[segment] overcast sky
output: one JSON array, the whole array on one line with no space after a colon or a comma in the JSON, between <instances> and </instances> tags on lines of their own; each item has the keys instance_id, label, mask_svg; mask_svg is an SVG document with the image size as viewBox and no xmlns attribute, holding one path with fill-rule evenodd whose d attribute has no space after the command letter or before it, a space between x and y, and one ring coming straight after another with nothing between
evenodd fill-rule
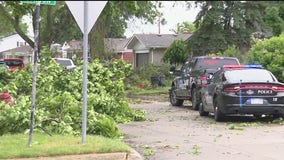
<instances>
[{"instance_id":1,"label":"overcast sky","mask_svg":"<svg viewBox=\"0 0 284 160\"><path fill-rule=\"evenodd\" d=\"M160 10L164 15L162 16L166 19L167 23L166 25L161 25L160 32L162 34L173 34L174 32L169 30L173 29L177 29L176 28L177 23L181 23L186 21L190 22L194 21L196 16L200 10L199 8L195 8L195 4L192 4L192 7L188 10L186 6L184 1L175 1L178 2L173 8L173 5L174 1L163 1L162 3L164 4L164 8L160 9ZM148 33L157 33L158 35L158 22L152 25L150 24L146 25L142 24L140 20L136 20L129 23L128 22L128 27L126 30L125 36L128 38L132 36L134 34L139 34L143 33L147 34Z\"/></svg>"}]
</instances>

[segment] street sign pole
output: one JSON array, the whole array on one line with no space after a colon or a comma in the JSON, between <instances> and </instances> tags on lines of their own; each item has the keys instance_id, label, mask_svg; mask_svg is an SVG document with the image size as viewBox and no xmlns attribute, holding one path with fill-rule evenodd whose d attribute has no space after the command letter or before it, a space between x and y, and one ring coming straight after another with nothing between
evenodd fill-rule
<instances>
[{"instance_id":1,"label":"street sign pole","mask_svg":"<svg viewBox=\"0 0 284 160\"><path fill-rule=\"evenodd\" d=\"M87 77L88 57L88 34L102 11L107 2L108 1L65 1L65 2L69 8L81 30L83 34L83 97L82 118L82 142L84 143L86 142L87 114L87 85L88 81Z\"/></svg>"},{"instance_id":2,"label":"street sign pole","mask_svg":"<svg viewBox=\"0 0 284 160\"><path fill-rule=\"evenodd\" d=\"M32 97L31 106L30 127L29 136L28 145L31 146L33 134L34 124L35 107L36 95L36 84L37 68L37 64L39 52L39 35L40 11L40 6L41 4L48 5L55 5L56 3L56 1L37 1L25 0L20 2L25 3L36 4L36 21L34 33L34 46L33 65L33 72L32 91Z\"/></svg>"},{"instance_id":3,"label":"street sign pole","mask_svg":"<svg viewBox=\"0 0 284 160\"><path fill-rule=\"evenodd\" d=\"M33 65L33 74L32 91L32 95L31 110L30 125L29 138L28 145L31 146L33 133L34 123L35 104L36 96L36 84L37 66L38 53L39 47L39 31L40 13L40 5L39 0L38 3L36 5L36 23L34 35L34 48Z\"/></svg>"},{"instance_id":4,"label":"street sign pole","mask_svg":"<svg viewBox=\"0 0 284 160\"><path fill-rule=\"evenodd\" d=\"M88 1L84 1L84 25L83 42L83 49L84 47L83 56L83 100L82 117L83 117L82 122L82 142L85 143L86 141L86 135L87 117L87 85L88 81L87 76L88 58L88 21Z\"/></svg>"}]
</instances>

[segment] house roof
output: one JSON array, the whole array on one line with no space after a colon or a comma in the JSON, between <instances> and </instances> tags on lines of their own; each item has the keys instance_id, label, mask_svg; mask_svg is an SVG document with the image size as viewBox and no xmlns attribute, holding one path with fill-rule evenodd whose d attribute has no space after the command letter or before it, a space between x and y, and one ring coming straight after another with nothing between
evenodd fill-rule
<instances>
[{"instance_id":1,"label":"house roof","mask_svg":"<svg viewBox=\"0 0 284 160\"><path fill-rule=\"evenodd\" d=\"M130 39L120 38L104 38L104 42L106 51L113 52L119 52L124 51L124 47L125 45L129 40ZM83 41L79 40L73 40L68 43L70 47L70 49L77 50L82 50L83 48Z\"/></svg>"},{"instance_id":2,"label":"house roof","mask_svg":"<svg viewBox=\"0 0 284 160\"><path fill-rule=\"evenodd\" d=\"M147 48L165 48L169 47L174 40L178 39L182 39L186 40L187 39L192 35L188 34L134 34L130 40L128 42L125 47L129 49L132 49L138 40L141 44L142 44Z\"/></svg>"},{"instance_id":3,"label":"house roof","mask_svg":"<svg viewBox=\"0 0 284 160\"><path fill-rule=\"evenodd\" d=\"M32 52L33 48L32 48L28 45L24 46L22 46L7 50L2 52L3 53L28 53Z\"/></svg>"},{"instance_id":4,"label":"house roof","mask_svg":"<svg viewBox=\"0 0 284 160\"><path fill-rule=\"evenodd\" d=\"M75 50L79 50L83 49L83 41L81 40L73 40L68 43L71 49Z\"/></svg>"},{"instance_id":5,"label":"house roof","mask_svg":"<svg viewBox=\"0 0 284 160\"><path fill-rule=\"evenodd\" d=\"M129 40L129 37L128 39L122 38L105 38L104 41L106 51L113 52L119 52L123 51L125 46Z\"/></svg>"}]
</instances>

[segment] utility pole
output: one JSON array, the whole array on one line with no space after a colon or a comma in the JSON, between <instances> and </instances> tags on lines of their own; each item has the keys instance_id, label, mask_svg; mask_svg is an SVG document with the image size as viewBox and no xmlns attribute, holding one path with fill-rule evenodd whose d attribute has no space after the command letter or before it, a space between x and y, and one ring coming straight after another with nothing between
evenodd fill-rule
<instances>
[{"instance_id":1,"label":"utility pole","mask_svg":"<svg viewBox=\"0 0 284 160\"><path fill-rule=\"evenodd\" d=\"M160 17L162 16L159 16L158 19L158 34L160 34L160 28L161 22Z\"/></svg>"}]
</instances>

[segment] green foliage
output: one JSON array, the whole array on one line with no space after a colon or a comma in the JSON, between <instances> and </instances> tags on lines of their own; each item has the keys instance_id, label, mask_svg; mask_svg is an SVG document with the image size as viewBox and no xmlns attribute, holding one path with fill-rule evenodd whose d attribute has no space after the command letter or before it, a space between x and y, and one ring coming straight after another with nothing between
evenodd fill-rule
<instances>
[{"instance_id":1,"label":"green foliage","mask_svg":"<svg viewBox=\"0 0 284 160\"><path fill-rule=\"evenodd\" d=\"M174 64L176 66L180 64L184 64L188 57L189 56L186 50L186 45L184 40L182 39L177 39L179 40L175 40L166 50L162 59L164 62L169 63L172 65Z\"/></svg>"},{"instance_id":2,"label":"green foliage","mask_svg":"<svg viewBox=\"0 0 284 160\"><path fill-rule=\"evenodd\" d=\"M6 36L11 35L14 31L14 30L11 23L4 18L2 14L0 14L0 20L2 24L6 24L4 25L0 25L0 38L2 38Z\"/></svg>"},{"instance_id":3,"label":"green foliage","mask_svg":"<svg viewBox=\"0 0 284 160\"><path fill-rule=\"evenodd\" d=\"M175 32L177 34L181 34L185 32L191 34L193 34L196 30L196 28L194 24L192 23L187 22L183 22L181 23L177 23L177 28Z\"/></svg>"},{"instance_id":4,"label":"green foliage","mask_svg":"<svg viewBox=\"0 0 284 160\"><path fill-rule=\"evenodd\" d=\"M225 49L224 53L221 55L229 57L234 57L238 58L238 59L240 63L244 63L244 59L240 53L237 47L233 45L234 46L229 47L226 51Z\"/></svg>"},{"instance_id":5,"label":"green foliage","mask_svg":"<svg viewBox=\"0 0 284 160\"><path fill-rule=\"evenodd\" d=\"M210 53L205 55L208 56L221 56L230 57L234 57L238 58L238 59L240 63L244 63L244 59L238 50L237 47L233 46L229 47L226 51L225 49L224 53L216 52L218 53Z\"/></svg>"},{"instance_id":6,"label":"green foliage","mask_svg":"<svg viewBox=\"0 0 284 160\"><path fill-rule=\"evenodd\" d=\"M234 45L239 48L243 46L250 46L250 34L260 30L265 32L264 15L265 15L264 10L269 4L263 1L196 1L196 5L200 5L201 9L196 18L195 24L198 29L191 38L188 42L188 49L195 55L204 55L208 53L212 53L223 52L230 46Z\"/></svg>"},{"instance_id":7,"label":"green foliage","mask_svg":"<svg viewBox=\"0 0 284 160\"><path fill-rule=\"evenodd\" d=\"M138 69L125 79L125 84L127 84L127 89L133 90L133 86L137 86L137 88L139 84L143 84L144 86L144 88L151 88L154 86L151 86L151 77L154 77L164 75L166 76L166 79L170 76L169 71L170 65L168 64L163 64L159 66L156 65L151 63L138 68Z\"/></svg>"},{"instance_id":8,"label":"green foliage","mask_svg":"<svg viewBox=\"0 0 284 160\"><path fill-rule=\"evenodd\" d=\"M30 39L27 35L27 25L23 23L23 19L24 15L34 15L34 10L35 8L33 4L22 4L18 1L0 1L0 16L3 21L1 21L3 25L6 21L7 22L7 26L5 27L11 27L10 29L6 30L7 28L3 27L5 30L3 31L3 35L8 35L10 31L17 32L33 49L34 45L33 40Z\"/></svg>"},{"instance_id":9,"label":"green foliage","mask_svg":"<svg viewBox=\"0 0 284 160\"><path fill-rule=\"evenodd\" d=\"M0 84L0 91L3 91L3 87L7 84L8 84L8 83L12 77L12 76L9 71L10 70L5 69L7 68L1 67L0 68L0 75L1 79Z\"/></svg>"},{"instance_id":10,"label":"green foliage","mask_svg":"<svg viewBox=\"0 0 284 160\"><path fill-rule=\"evenodd\" d=\"M284 30L284 18L283 20L280 16L279 9L281 8L277 7L268 7L268 9L267 7L265 11L266 13L265 20L266 24L272 28L272 32L274 36L277 36L281 34Z\"/></svg>"},{"instance_id":11,"label":"green foliage","mask_svg":"<svg viewBox=\"0 0 284 160\"><path fill-rule=\"evenodd\" d=\"M44 46L49 46L53 42L63 44L65 41L68 42L74 39L78 40L82 40L83 36L83 35L74 18L74 17L68 8L68 7L64 1L57 1L56 5L42 5L41 8L40 37L41 45Z\"/></svg>"},{"instance_id":12,"label":"green foliage","mask_svg":"<svg viewBox=\"0 0 284 160\"><path fill-rule=\"evenodd\" d=\"M278 80L283 82L284 80L284 71L283 73L284 67L283 69L284 63L284 48L283 50L284 42L284 34L281 34L280 36L269 39L259 42L254 46L251 49L248 54L248 62L250 63L263 65L266 69L270 70L277 78Z\"/></svg>"},{"instance_id":13,"label":"green foliage","mask_svg":"<svg viewBox=\"0 0 284 160\"><path fill-rule=\"evenodd\" d=\"M37 82L36 106L35 117L35 130L59 134L80 134L82 118L82 78L83 66L79 65L75 70L71 72L66 70L48 56L51 54L46 47L42 51L42 59L38 65ZM87 101L88 107L88 128L87 133L101 135L109 137L118 137L120 133L115 123L121 123L136 120L143 120L145 115L143 111L130 108L125 97L124 82L125 76L129 75L132 70L132 66L123 61L115 60L109 64L108 68L104 67L97 58L94 62L88 64L88 97ZM32 74L32 65L27 65L23 70L6 75L9 79L9 83L4 79L0 79L1 90L6 90L13 95L16 104L12 107L5 105L2 101L0 104L0 123L1 125L0 134L9 133L16 133L23 132L29 128L29 123L31 102Z\"/></svg>"}]
</instances>

